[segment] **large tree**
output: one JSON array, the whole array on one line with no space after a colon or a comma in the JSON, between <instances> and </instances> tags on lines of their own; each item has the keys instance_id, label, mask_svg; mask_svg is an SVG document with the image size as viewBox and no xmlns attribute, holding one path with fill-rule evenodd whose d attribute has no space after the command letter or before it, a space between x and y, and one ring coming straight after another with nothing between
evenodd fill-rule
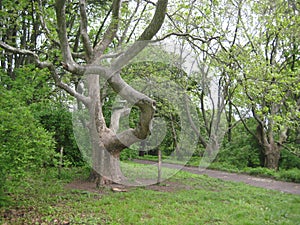
<instances>
[{"instance_id":1,"label":"large tree","mask_svg":"<svg viewBox=\"0 0 300 225\"><path fill-rule=\"evenodd\" d=\"M88 110L90 117L88 126L93 150L93 166L95 178L98 184L102 184L108 181L121 182L124 178L120 169L119 160L121 151L135 142L145 139L149 134L151 121L154 115L155 107L155 101L133 88L124 81L120 75L121 68L146 47L148 43L160 29L165 17L168 0L158 0L155 6L155 12L149 11L150 15L154 15L150 21L145 20L143 30L127 49L116 53L110 51L116 44L121 47L126 36L129 36L128 43L138 24L132 28L131 35L127 34L133 19L139 11L142 16L148 4L144 4L144 10L138 10L142 2L137 1L135 7L119 0L113 0L105 14L105 8L109 1L97 3L83 0L72 2L61 0L56 0L53 4L38 1L21 1L23 5L28 5L25 10L20 8L15 11L17 19L20 14L22 19L18 26L23 22L24 30L24 35L18 39L18 29L14 34L10 35L9 27L14 27L15 22L10 19L9 15L5 15L6 20L2 21L1 38L0 45L9 57L12 52L16 58L8 57L2 60L2 64L14 65L18 58L27 58L26 64L34 62L40 69L48 69L52 76L56 85L74 97ZM109 126L106 122L102 111L103 102L100 79L104 79L121 97L129 103L136 105L140 110L139 121L135 128L130 128L117 134L118 126L118 120L122 111L116 109L112 114L112 119ZM71 80L77 85L82 79L84 75L88 92L81 92L74 89ZM5 0L1 6L3 11L15 10ZM97 31L92 27L100 21L104 21ZM35 33L32 40L26 39L28 33ZM101 13L93 12L94 7L106 15L101 18ZM136 8L132 13L130 7ZM110 57L114 60L104 61Z\"/></svg>"}]
</instances>

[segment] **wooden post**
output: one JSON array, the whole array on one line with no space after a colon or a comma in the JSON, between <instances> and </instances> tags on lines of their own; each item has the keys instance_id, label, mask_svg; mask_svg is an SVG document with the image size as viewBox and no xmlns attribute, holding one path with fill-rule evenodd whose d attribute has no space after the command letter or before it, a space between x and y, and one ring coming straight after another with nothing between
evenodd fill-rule
<instances>
[{"instance_id":1,"label":"wooden post","mask_svg":"<svg viewBox=\"0 0 300 225\"><path fill-rule=\"evenodd\" d=\"M63 163L63 147L61 147L60 152L60 156L58 168L58 177L60 180L61 176L61 172Z\"/></svg>"},{"instance_id":2,"label":"wooden post","mask_svg":"<svg viewBox=\"0 0 300 225\"><path fill-rule=\"evenodd\" d=\"M157 183L160 184L161 182L161 173L162 159L162 154L160 149L158 149L158 178Z\"/></svg>"}]
</instances>

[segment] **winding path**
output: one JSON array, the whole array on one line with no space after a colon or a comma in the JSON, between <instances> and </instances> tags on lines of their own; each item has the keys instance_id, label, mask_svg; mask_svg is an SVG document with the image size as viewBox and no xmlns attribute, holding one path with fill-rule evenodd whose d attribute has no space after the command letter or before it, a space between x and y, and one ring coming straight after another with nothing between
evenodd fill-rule
<instances>
[{"instance_id":1,"label":"winding path","mask_svg":"<svg viewBox=\"0 0 300 225\"><path fill-rule=\"evenodd\" d=\"M183 167L179 165L168 163L162 163L163 168L164 167L176 169L181 169L188 172L195 174L204 174L209 176L215 178L221 179L227 181L242 182L249 185L253 186L260 187L267 189L280 191L282 192L300 195L300 183L296 183L280 181L268 178L264 178L253 176L242 174L225 172L223 171L213 170L209 169L201 170L197 167L187 166ZM157 162L146 160L134 160L135 162L145 164L156 164Z\"/></svg>"}]
</instances>

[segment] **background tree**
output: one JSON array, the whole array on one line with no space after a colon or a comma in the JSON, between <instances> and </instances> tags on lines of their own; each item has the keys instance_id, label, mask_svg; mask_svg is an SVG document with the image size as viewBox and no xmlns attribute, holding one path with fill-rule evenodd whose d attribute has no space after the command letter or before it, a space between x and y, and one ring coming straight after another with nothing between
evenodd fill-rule
<instances>
[{"instance_id":1,"label":"background tree","mask_svg":"<svg viewBox=\"0 0 300 225\"><path fill-rule=\"evenodd\" d=\"M253 11L249 12L247 22L241 17L241 24L243 32L248 41L242 47L237 46L234 57L235 64L239 69L239 74L237 80L241 87L238 99L240 100L244 99L245 106L251 109L252 114L258 124L256 133L251 133L256 137L262 148L262 152L264 156L264 166L274 169L278 169L281 149L288 137L288 128L293 129L294 126L298 127L295 115L299 113L296 100L293 96L297 96L298 88L294 83L299 83L299 72L290 66L293 65L291 58L299 58L297 51L294 51L295 55L290 58L287 55L291 48L288 46L295 41L295 34L299 33L298 26L299 22L295 15L295 11L289 7L288 3L279 1L271 3L267 1L259 5L249 3ZM255 31L259 34L253 34L253 29L249 25L252 23L257 25ZM253 17L250 15L257 15L259 19ZM299 48L292 44L294 50ZM282 17L283 13L286 16Z\"/></svg>"},{"instance_id":2,"label":"background tree","mask_svg":"<svg viewBox=\"0 0 300 225\"><path fill-rule=\"evenodd\" d=\"M228 126L228 141L232 141L232 130L236 123L233 118L239 116L250 134L254 136L261 146L261 150L264 157L264 166L274 169L278 168L281 147L287 147L285 143L288 139L289 134L288 130L299 129L298 119L299 108L297 104L299 88L294 84L299 83L299 72L297 68L297 60L299 56L298 36L299 36L298 4L294 2L277 1L273 2L267 1L258 3L246 1L233 1L206 1L199 3L195 1L189 1L173 6L169 25L173 35L181 38L189 45L187 49L197 55L203 65L202 71L208 71L207 67L214 74L225 99L225 103ZM200 100L210 96L211 86L201 83L201 91L195 91ZM253 133L244 121L245 117L253 116L257 123L257 133ZM205 121L207 112L202 110L201 114ZM201 142L206 145L204 137ZM198 77L206 75L202 72Z\"/></svg>"}]
</instances>

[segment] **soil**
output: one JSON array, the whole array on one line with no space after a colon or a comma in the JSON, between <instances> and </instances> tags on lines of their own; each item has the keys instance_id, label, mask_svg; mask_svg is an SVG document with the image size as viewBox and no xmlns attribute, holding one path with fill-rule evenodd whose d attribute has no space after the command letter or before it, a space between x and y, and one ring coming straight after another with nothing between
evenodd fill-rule
<instances>
[{"instance_id":1,"label":"soil","mask_svg":"<svg viewBox=\"0 0 300 225\"><path fill-rule=\"evenodd\" d=\"M206 169L200 169L197 167L187 166L183 167L179 165L167 163L163 163L162 166L167 168L180 169L195 174L204 174L211 177L227 181L240 182L253 186L272 190L276 190L281 192L293 194L300 195L300 183L296 183L279 181L273 179L253 176L242 174L225 172L216 170ZM86 181L77 180L70 183L65 187L67 188L74 189L92 192L99 193L107 191L124 192L128 191L133 188L136 188L117 184L112 184L102 189L97 189L95 183L90 182ZM172 182L167 180L163 182L159 185L151 185L144 187L147 189L164 192L170 192L181 189L189 190L191 188L188 186L180 183ZM135 160L135 162L145 164L156 164L156 162L145 160Z\"/></svg>"}]
</instances>

